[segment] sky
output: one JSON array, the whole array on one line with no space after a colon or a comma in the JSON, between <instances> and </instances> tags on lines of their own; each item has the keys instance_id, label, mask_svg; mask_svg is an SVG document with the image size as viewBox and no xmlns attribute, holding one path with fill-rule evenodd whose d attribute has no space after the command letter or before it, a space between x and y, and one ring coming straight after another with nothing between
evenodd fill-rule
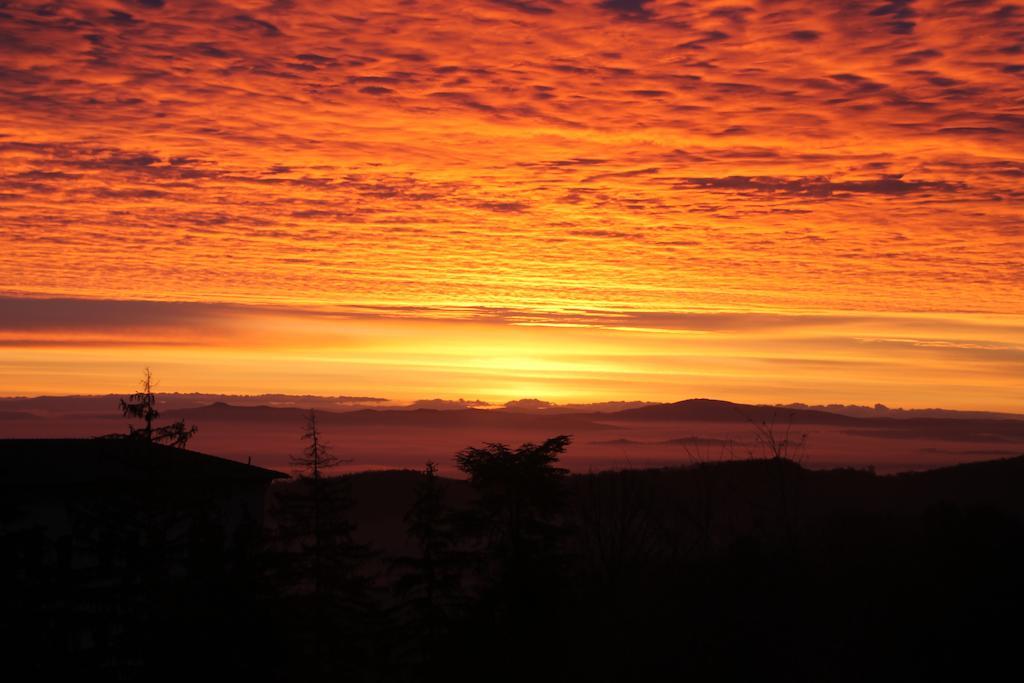
<instances>
[{"instance_id":1,"label":"sky","mask_svg":"<svg viewBox=\"0 0 1024 683\"><path fill-rule=\"evenodd\" d=\"M712 2L527 0L306 2L96 1L0 4L0 395L123 392L150 366L166 391L324 393L415 399L677 400L697 395L751 402L835 402L1024 411L1024 4L977 1Z\"/></svg>"}]
</instances>

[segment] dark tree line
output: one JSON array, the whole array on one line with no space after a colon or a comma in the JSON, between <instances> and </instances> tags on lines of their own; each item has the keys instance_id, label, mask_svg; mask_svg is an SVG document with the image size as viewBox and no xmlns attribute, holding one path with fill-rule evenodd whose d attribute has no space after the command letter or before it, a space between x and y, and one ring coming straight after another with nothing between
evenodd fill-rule
<instances>
[{"instance_id":1,"label":"dark tree line","mask_svg":"<svg viewBox=\"0 0 1024 683\"><path fill-rule=\"evenodd\" d=\"M549 639L530 625L538 613L559 598L567 471L556 465L570 440L563 436L513 449L499 443L464 450L456 455L456 464L476 494L472 505L456 508L446 502L447 483L438 476L436 465L429 462L417 480L411 505L403 516L411 553L388 558L353 540L352 499L348 476L327 476L341 461L329 453L311 412L307 424L307 449L292 463L298 467L298 478L275 491L265 560L268 580L276 594L291 658L290 674L317 680L373 674L383 680L423 680L469 676L480 667L492 668L500 658L510 672L524 662L511 654L522 648L544 648ZM452 642L464 642L461 655L453 658Z\"/></svg>"},{"instance_id":2,"label":"dark tree line","mask_svg":"<svg viewBox=\"0 0 1024 683\"><path fill-rule=\"evenodd\" d=\"M276 492L271 511L271 527L264 557L268 580L277 594L289 638L303 655L296 658L292 674L306 679L321 680L352 672L360 663L355 655L362 649L355 647L366 635L360 624L370 612L370 583L363 566L371 556L370 549L353 539L354 525L350 516L352 501L347 478L329 476L332 470L346 462L332 453L320 433L315 412L310 411L302 438L307 444L301 454L291 459L297 475L293 484Z\"/></svg>"},{"instance_id":3,"label":"dark tree line","mask_svg":"<svg viewBox=\"0 0 1024 683\"><path fill-rule=\"evenodd\" d=\"M571 440L564 436L517 447L491 443L456 453L455 464L465 480L441 480L433 463L418 476L405 518L409 552L393 558L360 555L371 599L357 617L367 637L362 643L335 636L331 644L362 680L412 681L543 680L752 680L827 681L984 675L1013 660L1012 621L1024 606L1024 591L1016 577L1024 567L1024 507L988 488L952 502L925 477L880 478L867 471L810 472L790 458L801 443L768 427L761 433L768 457L719 462L697 461L679 468L570 475L559 463ZM1007 477L996 472L990 479L999 488Z\"/></svg>"},{"instance_id":4,"label":"dark tree line","mask_svg":"<svg viewBox=\"0 0 1024 683\"><path fill-rule=\"evenodd\" d=\"M685 467L570 475L560 462L571 441L566 435L516 447L498 443L466 448L453 457L462 479L443 479L432 462L420 473L391 473L385 508L405 526L399 549L370 546L354 485L367 475L338 475L342 461L323 439L315 413L309 413L293 480L272 486L269 516L262 538L240 526L229 540L202 496L189 502L110 495L103 520L81 521L115 529L86 535L117 580L114 585L49 563L35 536L0 531L0 542L32 571L3 570L5 596L22 622L8 620L1 635L39 658L39 673L96 672L116 680L179 680L184 676L228 676L271 681L737 680L848 681L882 678L984 677L1013 660L1015 632L1003 626L1024 608L1024 508L1013 488L1024 476L1024 464L1013 460L984 471L880 477L863 470L810 471L791 458L799 442L767 425L759 433L767 456L718 462L697 458ZM62 641L61 618L106 620L105 642L81 645ZM407 495L394 493L411 480Z\"/></svg>"}]
</instances>

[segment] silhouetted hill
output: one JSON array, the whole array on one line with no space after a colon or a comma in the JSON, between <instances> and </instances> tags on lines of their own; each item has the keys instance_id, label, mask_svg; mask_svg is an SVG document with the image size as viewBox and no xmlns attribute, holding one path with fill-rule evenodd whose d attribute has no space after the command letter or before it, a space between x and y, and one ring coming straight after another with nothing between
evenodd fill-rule
<instances>
[{"instance_id":1,"label":"silhouetted hill","mask_svg":"<svg viewBox=\"0 0 1024 683\"><path fill-rule=\"evenodd\" d=\"M689 399L675 403L650 406L621 411L604 416L609 420L624 421L682 421L705 422L767 422L834 425L855 423L857 419L822 411L802 410L741 404L718 400L706 399Z\"/></svg>"},{"instance_id":2,"label":"silhouetted hill","mask_svg":"<svg viewBox=\"0 0 1024 683\"><path fill-rule=\"evenodd\" d=\"M1024 445L1024 421L935 418L861 418L816 411L747 405L708 399L691 399L677 403L649 406L611 413L569 413L519 412L468 408L455 410L427 409L399 410L362 409L343 412L317 410L321 424L327 428L430 429L440 432L475 429L492 430L541 430L554 433L573 433L611 430L615 424L640 425L675 422L700 423L771 424L780 432L792 425L796 428L819 427L837 428L852 436L909 441L939 440L957 443ZM262 406L238 406L217 402L203 407L164 411L164 417L183 420L200 425L216 423L300 429L308 410L292 407ZM730 445L731 439L712 439L690 436L657 441L645 442L627 437L603 445L689 446L712 447Z\"/></svg>"},{"instance_id":3,"label":"silhouetted hill","mask_svg":"<svg viewBox=\"0 0 1024 683\"><path fill-rule=\"evenodd\" d=\"M1002 442L1013 443L1024 442L1024 421L1012 419L917 418L855 417L820 411L749 405L706 399L692 399L670 404L652 406L623 411L602 416L608 422L746 422L774 424L780 428L791 425L847 426L849 434L887 438L920 439L936 439L960 441Z\"/></svg>"},{"instance_id":4,"label":"silhouetted hill","mask_svg":"<svg viewBox=\"0 0 1024 683\"><path fill-rule=\"evenodd\" d=\"M468 408L456 410L423 409L405 410L387 410L363 409L344 412L317 411L318 419L323 426L378 426L448 428L487 427L507 428L540 427L551 429L570 429L575 428L600 429L601 425L595 423L589 416L516 413ZM302 409L265 406L236 406L220 402L206 406L180 410L169 410L164 413L166 417L191 421L201 424L203 420L233 421L257 424L279 423L300 424L309 411Z\"/></svg>"},{"instance_id":5,"label":"silhouetted hill","mask_svg":"<svg viewBox=\"0 0 1024 683\"><path fill-rule=\"evenodd\" d=\"M879 403L874 406L848 405L843 404L811 405L801 403L777 404L779 409L792 409L821 411L863 418L882 417L899 419L916 418L949 419L1016 420L1024 420L1024 414L987 411L954 410L937 408L909 409L901 408L890 408Z\"/></svg>"},{"instance_id":6,"label":"silhouetted hill","mask_svg":"<svg viewBox=\"0 0 1024 683\"><path fill-rule=\"evenodd\" d=\"M916 500L920 504L937 501L954 502L965 505L979 505L998 506L1024 514L1024 455L1014 457L971 463L964 463L922 472L896 474L891 477L899 496L905 500Z\"/></svg>"},{"instance_id":7,"label":"silhouetted hill","mask_svg":"<svg viewBox=\"0 0 1024 683\"><path fill-rule=\"evenodd\" d=\"M387 399L368 397L296 395L277 394L237 395L198 393L156 393L157 405L160 410L179 410L200 407L214 403L226 403L237 406L259 406L310 408L340 411L384 403ZM0 409L18 410L35 414L54 415L103 415L116 414L119 401L124 395L101 394L95 395L40 396L32 397L0 397Z\"/></svg>"},{"instance_id":8,"label":"silhouetted hill","mask_svg":"<svg viewBox=\"0 0 1024 683\"><path fill-rule=\"evenodd\" d=\"M899 419L918 418L972 420L1024 420L1024 414L988 411L954 410L939 408L893 408L880 404L872 406L839 404L815 405L796 403L755 406L707 399L693 399L672 403L641 401L608 401L589 403L561 404L535 399L509 401L500 406L481 401L434 399L414 401L407 405L400 405L384 398L336 395L332 396L278 394L234 394L158 392L157 405L162 410L178 410L196 408L216 403L250 407L257 406L309 409L342 412L367 408L404 411L420 409L461 410L468 408L487 408L496 412L541 414L550 416L562 414L609 414L644 408L697 411L700 403L715 404L724 409L724 419L731 420L735 411L730 406L740 406L745 415L755 416L772 410L826 413L861 418L890 418ZM50 415L62 414L103 415L115 410L121 395L117 394L0 397L0 409Z\"/></svg>"},{"instance_id":9,"label":"silhouetted hill","mask_svg":"<svg viewBox=\"0 0 1024 683\"><path fill-rule=\"evenodd\" d=\"M219 401L211 404L196 407L172 409L162 412L165 417L176 419L184 419L199 422L205 420L228 421L232 422L273 423L283 422L301 424L308 414L308 410L292 407L280 407L263 405L253 406L238 406ZM332 414L325 411L317 414L325 416Z\"/></svg>"},{"instance_id":10,"label":"silhouetted hill","mask_svg":"<svg viewBox=\"0 0 1024 683\"><path fill-rule=\"evenodd\" d=\"M122 396L110 394L108 395L84 395L21 397L6 397L0 398L0 405L6 409L14 410L34 414L66 415L70 414L109 413L117 413L118 403Z\"/></svg>"},{"instance_id":11,"label":"silhouetted hill","mask_svg":"<svg viewBox=\"0 0 1024 683\"><path fill-rule=\"evenodd\" d=\"M581 413L611 413L629 409L647 406L661 405L661 403L646 401L608 401L593 403L567 404L560 404L534 399L522 399L507 402L499 410L510 412L527 412L548 414Z\"/></svg>"}]
</instances>

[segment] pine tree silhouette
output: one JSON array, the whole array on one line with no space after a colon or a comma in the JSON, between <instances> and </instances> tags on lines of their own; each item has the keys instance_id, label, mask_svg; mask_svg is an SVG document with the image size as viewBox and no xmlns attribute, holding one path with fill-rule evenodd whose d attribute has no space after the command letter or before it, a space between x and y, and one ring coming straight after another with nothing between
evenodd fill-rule
<instances>
[{"instance_id":1,"label":"pine tree silhouette","mask_svg":"<svg viewBox=\"0 0 1024 683\"><path fill-rule=\"evenodd\" d=\"M353 535L355 527L350 516L353 501L347 477L329 476L331 471L347 461L333 455L322 437L315 412L311 410L307 417L302 439L308 443L301 453L290 460L296 469L296 479L277 492L273 513L276 523L271 561L272 571L284 595L294 622L290 627L293 635L301 641L299 647L310 650L308 658L300 662L305 673L314 678L335 676L352 664L345 647L359 637L358 620L367 607L369 583L360 570L370 553L368 547L355 541Z\"/></svg>"},{"instance_id":2,"label":"pine tree silhouette","mask_svg":"<svg viewBox=\"0 0 1024 683\"><path fill-rule=\"evenodd\" d=\"M465 557L458 547L458 537L454 528L452 514L445 503L445 485L437 475L437 466L432 462L428 462L417 485L413 504L405 515L407 533L416 545L418 553L414 556L399 557L392 561L392 568L399 573L393 587L399 602L399 618L403 627L403 638L408 645L420 678L433 679L439 672L435 654L437 647L447 635L459 601Z\"/></svg>"},{"instance_id":3,"label":"pine tree silhouette","mask_svg":"<svg viewBox=\"0 0 1024 683\"><path fill-rule=\"evenodd\" d=\"M184 448L192 437L197 433L198 427L194 425L186 426L184 419L164 426L154 428L153 424L160 414L156 407L156 396L153 390L154 386L151 370L147 367L141 382L140 390L126 399L121 399L119 403L123 415L144 420L145 426L139 429L129 424L129 438L140 438L148 442L168 444L178 448Z\"/></svg>"}]
</instances>

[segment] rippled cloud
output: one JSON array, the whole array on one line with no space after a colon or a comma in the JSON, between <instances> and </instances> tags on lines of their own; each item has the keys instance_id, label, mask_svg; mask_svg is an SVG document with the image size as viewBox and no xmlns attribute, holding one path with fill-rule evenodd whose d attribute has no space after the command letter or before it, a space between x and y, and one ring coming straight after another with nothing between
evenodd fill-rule
<instances>
[{"instance_id":1,"label":"rippled cloud","mask_svg":"<svg viewBox=\"0 0 1024 683\"><path fill-rule=\"evenodd\" d=\"M313 2L181 2L96 0L87 2L5 3L0 13L0 291L19 296L185 301L257 306L516 311L511 323L576 324L574 310L612 318L641 315L620 327L672 329L677 316L742 312L770 316L928 314L1019 315L1024 278L1024 112L1024 9L1013 3L892 0L723 4L638 0L532 0Z\"/></svg>"}]
</instances>

